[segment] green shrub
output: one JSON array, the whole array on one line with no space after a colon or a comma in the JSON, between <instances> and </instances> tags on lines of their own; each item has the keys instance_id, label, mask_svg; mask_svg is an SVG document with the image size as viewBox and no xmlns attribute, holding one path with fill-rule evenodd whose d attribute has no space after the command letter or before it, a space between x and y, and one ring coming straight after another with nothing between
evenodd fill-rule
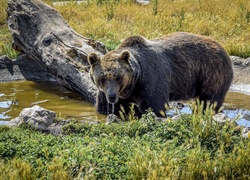
<instances>
[{"instance_id":1,"label":"green shrub","mask_svg":"<svg viewBox=\"0 0 250 180\"><path fill-rule=\"evenodd\" d=\"M180 120L174 121L168 118L163 122L156 119L150 111L139 120L134 120L115 124L115 123L107 125L103 123L95 124L73 121L63 128L63 136L53 136L48 134L44 134L26 127L14 128L7 128L1 127L0 136L0 160L1 168L5 170L0 172L0 179L3 177L8 177L52 179L60 178L69 179L140 179L197 179L242 179L247 178L250 165L250 141L242 138L240 129L232 122L227 122L223 125L213 120L213 113L212 109L207 109L204 114L199 109L194 115L182 115Z\"/></svg>"}]
</instances>

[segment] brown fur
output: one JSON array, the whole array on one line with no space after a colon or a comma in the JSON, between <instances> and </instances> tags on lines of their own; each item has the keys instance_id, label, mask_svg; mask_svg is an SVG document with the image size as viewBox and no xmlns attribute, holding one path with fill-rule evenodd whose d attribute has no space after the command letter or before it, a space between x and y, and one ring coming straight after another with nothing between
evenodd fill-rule
<instances>
[{"instance_id":1,"label":"brown fur","mask_svg":"<svg viewBox=\"0 0 250 180\"><path fill-rule=\"evenodd\" d=\"M233 76L232 65L230 59L222 46L212 39L207 37L188 33L175 33L162 38L151 41L139 36L132 36L127 39L115 50L109 52L101 58L92 52L89 57L89 62L91 66L90 74L93 81L99 89L96 102L97 110L101 113L109 113L107 110L108 103L115 103L118 110L120 104L126 107L131 102L137 103L139 110L139 114L144 113L148 108L152 108L157 115L160 116L160 110L164 110L164 105L170 101L185 100L198 97L201 101L217 103L216 110L220 108L231 83Z\"/></svg>"}]
</instances>

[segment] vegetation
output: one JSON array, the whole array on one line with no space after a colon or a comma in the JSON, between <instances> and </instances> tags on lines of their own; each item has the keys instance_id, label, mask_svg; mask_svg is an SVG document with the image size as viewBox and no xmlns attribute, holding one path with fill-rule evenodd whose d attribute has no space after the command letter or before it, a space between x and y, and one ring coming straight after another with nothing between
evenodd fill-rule
<instances>
[{"instance_id":1,"label":"vegetation","mask_svg":"<svg viewBox=\"0 0 250 180\"><path fill-rule=\"evenodd\" d=\"M69 124L64 126L62 136L55 136L37 131L31 128L24 126L17 128L11 128L4 126L0 126L0 179L250 179L250 140L241 138L241 129L232 122L221 124L214 121L212 110L208 108L203 114L201 108L197 108L192 115L182 115L180 120L175 121L168 119L164 122L157 120L150 111L139 120L135 119L133 112L127 116L121 112L123 119L129 118L128 122L115 123L107 125L103 123L95 124L73 121ZM74 2L64 6L54 6L64 17L75 30L84 36L99 40L105 43L109 50L113 49L119 44L121 40L131 35L141 35L151 39L160 37L171 32L184 31L211 36L222 44L231 55L238 55L242 57L250 57L250 5L247 0L213 0L209 1L201 0L153 0L151 4L144 6L135 4L133 0L87 0L87 3L78 5ZM0 0L1 4L0 11L0 55L6 54L11 57L17 56L11 47L11 38L6 26L6 14L4 10L7 6L6 0ZM52 5L52 1L46 0L46 2Z\"/></svg>"},{"instance_id":2,"label":"vegetation","mask_svg":"<svg viewBox=\"0 0 250 180\"><path fill-rule=\"evenodd\" d=\"M209 36L215 39L222 44L230 55L235 55L243 57L250 57L250 5L249 0L196 0L154 0L148 5L139 5L134 2L136 0L88 0L84 3L78 4L73 0L68 5L53 5L51 0L45 0L45 2L53 6L58 10L69 24L78 32L83 36L95 39L101 41L106 45L108 50L114 49L122 40L131 35L141 35L151 39L158 38L170 33L180 31L184 31ZM2 5L0 8L0 55L7 54L11 56L16 55L11 48L11 40L10 35L7 31L6 18L6 10L7 5L6 0L0 0Z\"/></svg>"},{"instance_id":3,"label":"vegetation","mask_svg":"<svg viewBox=\"0 0 250 180\"><path fill-rule=\"evenodd\" d=\"M178 0L154 0L148 5L144 6L133 3L133 0L104 0L102 1L87 1L90 3L79 5L72 3L66 6L54 6L76 31L85 36L99 40L105 43L109 50L113 49L125 38L132 35L141 35L151 39L158 38L170 33L180 31L184 31L209 36L220 42L225 48L230 55L235 55L243 57L250 57L250 5L248 0L223 0L219 1L215 0L208 1L204 0L186 0L182 1Z\"/></svg>"},{"instance_id":4,"label":"vegetation","mask_svg":"<svg viewBox=\"0 0 250 180\"><path fill-rule=\"evenodd\" d=\"M7 5L7 1L5 0L0 0L1 5L0 8L0 56L5 55L6 55L11 58L13 58L17 57L18 53L14 50L12 49L11 40L11 36L8 29L6 20L7 18L7 11L6 13Z\"/></svg>"},{"instance_id":5,"label":"vegetation","mask_svg":"<svg viewBox=\"0 0 250 180\"><path fill-rule=\"evenodd\" d=\"M27 127L13 128L9 128L5 126L0 126L0 179L113 179L250 179L250 141L241 137L241 131L239 127L235 126L235 122L227 122L224 124L220 124L214 121L211 109L207 109L204 114L199 107L193 115L182 115L181 120L173 121L169 119L164 122L156 120L150 111L139 120L133 120L117 124L114 123L107 125L103 123L96 124L73 122L63 127L63 136L55 136L39 132L33 129Z\"/></svg>"}]
</instances>

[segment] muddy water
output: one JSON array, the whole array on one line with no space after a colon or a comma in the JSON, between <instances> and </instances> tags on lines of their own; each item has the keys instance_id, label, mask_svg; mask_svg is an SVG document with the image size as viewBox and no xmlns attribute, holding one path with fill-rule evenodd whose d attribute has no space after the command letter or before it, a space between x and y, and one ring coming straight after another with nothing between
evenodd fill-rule
<instances>
[{"instance_id":1,"label":"muddy water","mask_svg":"<svg viewBox=\"0 0 250 180\"><path fill-rule=\"evenodd\" d=\"M35 104L37 104L44 108L54 111L58 114L57 115L67 119L72 118L80 120L91 121L95 120L100 121L106 121L106 116L98 114L92 104L85 101L78 96L64 89L54 82L41 82L37 83L29 81L22 81L20 82L0 83L0 124L6 123L11 119L17 117L23 109L27 107L31 107ZM243 116L241 118L238 122L239 125L248 126L250 127L250 95L246 95L241 93L229 92L226 97L225 102L225 109L224 111L229 117L234 118L239 114ZM190 109L185 109L184 107L183 111L190 112Z\"/></svg>"},{"instance_id":2,"label":"muddy water","mask_svg":"<svg viewBox=\"0 0 250 180\"><path fill-rule=\"evenodd\" d=\"M236 92L228 92L226 97L224 105L225 107L223 111L227 116L231 118L235 118L240 115L240 119L236 122L241 126L245 126L250 127L250 95Z\"/></svg>"},{"instance_id":3,"label":"muddy water","mask_svg":"<svg viewBox=\"0 0 250 180\"><path fill-rule=\"evenodd\" d=\"M24 108L31 107L36 104L42 107L56 112L58 116L60 116L67 119L72 118L91 121L96 120L101 121L106 119L106 116L96 113L95 107L92 104L80 99L80 97L68 91L61 87L55 82L41 82L37 83L29 81L23 81L21 82L0 83L0 121L7 121L13 118L17 117Z\"/></svg>"}]
</instances>

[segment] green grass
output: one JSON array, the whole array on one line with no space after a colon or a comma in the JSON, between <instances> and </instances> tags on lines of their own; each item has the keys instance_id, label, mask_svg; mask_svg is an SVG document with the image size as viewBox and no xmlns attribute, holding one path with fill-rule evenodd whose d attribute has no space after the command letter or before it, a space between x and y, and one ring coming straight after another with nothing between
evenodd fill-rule
<instances>
[{"instance_id":1,"label":"green grass","mask_svg":"<svg viewBox=\"0 0 250 180\"><path fill-rule=\"evenodd\" d=\"M6 55L10 58L14 58L17 57L18 54L12 47L11 35L8 29L6 20L7 18L7 11L6 13L7 5L7 1L5 0L0 0L1 5L0 8L0 56L5 55Z\"/></svg>"},{"instance_id":2,"label":"green grass","mask_svg":"<svg viewBox=\"0 0 250 180\"><path fill-rule=\"evenodd\" d=\"M222 44L230 55L237 55L243 57L250 57L250 5L248 0L223 0L219 1L215 0L208 1L202 0L186 0L182 1L162 0L154 0L150 5L144 6L140 6L130 1L120 1L120 3L110 3L114 1L107 1L102 5L98 5L92 1L88 4L77 5L73 3L66 6L54 6L63 16L75 30L84 36L90 37L104 42L109 50L114 48L113 44L117 45L125 38L132 35L141 35L151 39L158 38L170 33L180 31L184 31L209 36L215 39Z\"/></svg>"},{"instance_id":3,"label":"green grass","mask_svg":"<svg viewBox=\"0 0 250 180\"><path fill-rule=\"evenodd\" d=\"M72 122L63 128L64 135L60 137L42 133L26 127L14 128L9 128L4 126L0 126L0 179L113 179L249 179L250 163L250 141L241 137L241 132L239 127L235 126L234 122L228 122L223 125L218 123L213 120L211 111L207 110L205 114L199 113L192 115L183 115L180 121L173 121L159 122L149 113L144 115L141 120L135 120L117 124L106 125L102 123L98 124L83 124L76 122Z\"/></svg>"},{"instance_id":4,"label":"green grass","mask_svg":"<svg viewBox=\"0 0 250 180\"><path fill-rule=\"evenodd\" d=\"M141 35L151 39L158 38L170 33L180 31L184 31L209 36L213 38L223 45L229 54L244 57L250 57L250 4L248 0L196 0L153 0L151 4L144 6L133 3L133 0L89 0L87 4L76 4L75 1L67 5L61 6L54 6L62 15L69 24L79 33L84 36L98 40L104 43L108 50L114 49L123 39L132 35ZM6 15L5 10L7 6L6 0L0 0L3 5L0 8L0 25L1 31L6 28ZM5 30L4 33L7 38L1 39L0 55L6 53L7 48L9 52L10 36ZM45 2L52 5L53 0L46 0Z\"/></svg>"},{"instance_id":5,"label":"green grass","mask_svg":"<svg viewBox=\"0 0 250 180\"><path fill-rule=\"evenodd\" d=\"M117 124L106 125L102 123L98 124L83 124L73 121L63 128L63 137L55 136L39 132L28 127L10 128L0 125L0 179L250 179L250 144L249 139L242 139L240 128L235 126L234 122L228 122L224 125L214 122L212 110L207 110L203 115L199 109L196 114L183 116L179 121L158 122L150 113L143 116L141 120L133 120ZM250 5L247 0L213 0L209 1L201 0L185 0L181 1L163 0L154 0L152 4L145 6L140 6L130 2L133 0L123 1L116 1L112 5L110 1L92 0L87 4L77 5L73 2L66 6L54 6L76 31L84 36L104 42L109 50L114 49L122 40L131 35L141 35L151 39L160 37L171 32L184 31L210 36L218 41L225 47L229 54L244 57L250 57ZM5 9L7 5L5 0L0 0L1 4L0 11L0 55L16 56L11 47L11 38L5 21L6 17Z\"/></svg>"}]
</instances>

